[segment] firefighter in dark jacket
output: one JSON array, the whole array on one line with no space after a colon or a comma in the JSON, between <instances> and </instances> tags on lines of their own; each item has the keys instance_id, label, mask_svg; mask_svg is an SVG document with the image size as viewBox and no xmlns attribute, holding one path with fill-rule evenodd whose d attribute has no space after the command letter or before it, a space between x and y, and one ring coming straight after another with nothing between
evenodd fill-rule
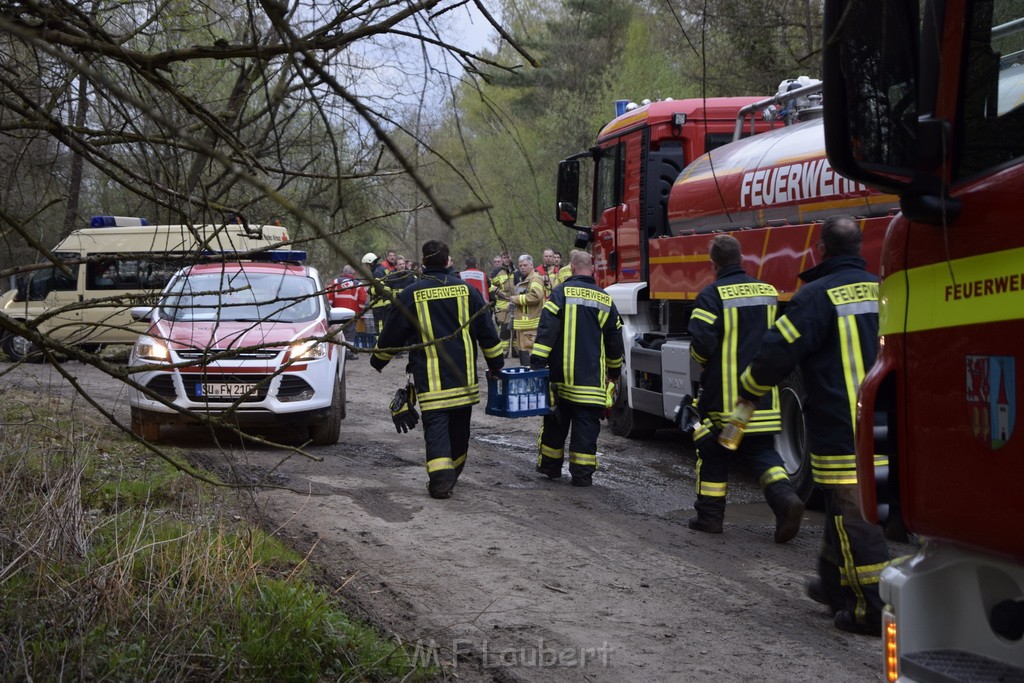
<instances>
[{"instance_id":1,"label":"firefighter in dark jacket","mask_svg":"<svg viewBox=\"0 0 1024 683\"><path fill-rule=\"evenodd\" d=\"M805 421L814 479L825 493L824 541L818 563L818 577L808 583L808 595L831 608L837 628L850 632L880 634L882 602L878 590L879 577L890 556L881 528L862 519L857 500L854 430L859 384L875 360L878 346L878 279L867 272L860 254L861 233L856 221L847 217L831 217L824 222L818 246L824 261L800 275L803 284L763 341L761 348L740 377L740 400L757 401L799 365L808 394ZM876 456L875 465L887 465L887 458Z\"/></svg>"},{"instance_id":2,"label":"firefighter in dark jacket","mask_svg":"<svg viewBox=\"0 0 1024 683\"><path fill-rule=\"evenodd\" d=\"M738 373L752 358L775 319L778 295L775 288L746 274L741 265L740 241L729 235L719 235L711 240L709 252L716 279L698 294L687 329L692 336L691 355L701 366L701 392L696 406L701 416L710 420L713 431L720 430L738 400ZM774 437L781 429L778 389L773 387L757 402L757 408L747 426L746 435L735 453L724 449L715 438L699 439L698 447L696 516L687 522L691 529L712 533L722 533L729 468L734 455L742 457L750 464L764 491L764 495L776 518L775 543L786 543L798 533L804 509L803 503L796 493L774 444Z\"/></svg>"},{"instance_id":3,"label":"firefighter in dark jacket","mask_svg":"<svg viewBox=\"0 0 1024 683\"><path fill-rule=\"evenodd\" d=\"M594 280L591 254L584 251L574 251L570 258L573 275L553 291L542 312L530 362L532 368L549 367L549 378L554 396L553 411L543 417L537 471L553 480L562 477L565 441L571 427L572 432L569 444L569 470L572 486L590 486L597 463L596 455L601 413L606 406L607 385L619 379L623 360L623 347L620 316L610 297Z\"/></svg>"},{"instance_id":4,"label":"firefighter in dark jacket","mask_svg":"<svg viewBox=\"0 0 1024 683\"><path fill-rule=\"evenodd\" d=\"M371 366L380 372L395 355L389 349L418 344L429 344L410 351L408 366L412 375L421 411L425 442L429 493L433 498L448 499L464 466L468 451L472 406L479 402L477 370L477 344L483 351L490 373L498 373L504 363L497 331L479 292L446 270L450 250L445 243L431 240L423 245L423 274L397 295L396 303L387 318L371 359ZM435 344L429 342L451 337Z\"/></svg>"}]
</instances>

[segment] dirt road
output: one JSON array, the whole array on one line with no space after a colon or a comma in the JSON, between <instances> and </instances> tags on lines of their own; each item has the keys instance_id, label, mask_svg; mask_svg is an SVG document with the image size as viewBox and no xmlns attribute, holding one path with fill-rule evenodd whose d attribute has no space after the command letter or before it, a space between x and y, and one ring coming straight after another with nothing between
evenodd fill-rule
<instances>
[{"instance_id":1,"label":"dirt road","mask_svg":"<svg viewBox=\"0 0 1024 683\"><path fill-rule=\"evenodd\" d=\"M634 442L602 433L594 487L579 489L533 472L539 417L514 420L490 417L478 406L467 466L451 500L439 501L427 497L421 429L396 435L385 405L404 378L400 367L389 367L382 376L371 370L365 356L348 365L348 414L338 446L310 449L322 462L294 456L283 461L284 450L244 446L227 438L221 448L211 447L209 434L198 428L164 428L162 439L224 476L273 482L293 490L263 489L256 498L265 525L311 556L347 600L418 648L421 656L444 663L452 679L513 681L880 680L883 663L880 640L837 632L823 608L803 596L803 579L811 572L821 533L820 516L808 512L801 535L787 546L772 544L773 521L756 485L744 471L733 475L725 534L715 537L686 529L694 494L694 456L667 430L651 442ZM127 418L125 397L113 380L82 364L65 365L94 394ZM26 366L0 378L0 392L9 382L59 391L63 381L47 366ZM266 435L296 443L286 428Z\"/></svg>"}]
</instances>

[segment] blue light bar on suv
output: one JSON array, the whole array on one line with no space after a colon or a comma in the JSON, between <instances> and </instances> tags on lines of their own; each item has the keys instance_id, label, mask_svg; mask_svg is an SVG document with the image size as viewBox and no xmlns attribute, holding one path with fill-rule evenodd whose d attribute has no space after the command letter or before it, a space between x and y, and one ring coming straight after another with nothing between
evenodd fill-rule
<instances>
[{"instance_id":1,"label":"blue light bar on suv","mask_svg":"<svg viewBox=\"0 0 1024 683\"><path fill-rule=\"evenodd\" d=\"M304 262L307 258L307 252L294 250L271 250L273 251L264 252L269 255L269 260L272 262Z\"/></svg>"},{"instance_id":2,"label":"blue light bar on suv","mask_svg":"<svg viewBox=\"0 0 1024 683\"><path fill-rule=\"evenodd\" d=\"M110 216L93 216L90 222L90 227L94 228L109 227L149 226L149 222L144 218L136 217Z\"/></svg>"},{"instance_id":3,"label":"blue light bar on suv","mask_svg":"<svg viewBox=\"0 0 1024 683\"><path fill-rule=\"evenodd\" d=\"M293 263L301 263L307 260L307 252L296 250L269 250L255 253L246 256L244 260L256 262ZM202 256L208 258L227 258L230 260L232 256L236 255L243 252L224 250L217 251L213 250L207 250L202 252Z\"/></svg>"}]
</instances>

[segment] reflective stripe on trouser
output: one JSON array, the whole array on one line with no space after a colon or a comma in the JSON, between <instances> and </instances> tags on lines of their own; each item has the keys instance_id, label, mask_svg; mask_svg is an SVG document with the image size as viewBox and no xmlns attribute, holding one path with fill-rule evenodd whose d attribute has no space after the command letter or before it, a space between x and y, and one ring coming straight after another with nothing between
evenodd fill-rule
<instances>
[{"instance_id":1,"label":"reflective stripe on trouser","mask_svg":"<svg viewBox=\"0 0 1024 683\"><path fill-rule=\"evenodd\" d=\"M704 442L702 447L698 447L697 480L696 493L701 496L718 497L726 496L730 462L735 458L743 458L764 487L788 478L780 454L775 450L773 434L747 434L740 443L736 451L729 451L720 446L714 438Z\"/></svg>"},{"instance_id":2,"label":"reflective stripe on trouser","mask_svg":"<svg viewBox=\"0 0 1024 683\"><path fill-rule=\"evenodd\" d=\"M823 486L825 505L825 520L823 544L819 560L819 575L829 594L842 594L848 611L860 624L878 624L883 604L879 592L878 582L882 569L890 562L888 548L880 527L869 523L861 517L855 485ZM834 586L837 579L841 586ZM833 571L828 565L835 567L837 571Z\"/></svg>"},{"instance_id":3,"label":"reflective stripe on trouser","mask_svg":"<svg viewBox=\"0 0 1024 683\"><path fill-rule=\"evenodd\" d=\"M557 405L557 409L543 417L539 446L538 466L545 472L560 473L563 465L566 438L569 437L569 472L575 478L590 479L597 466L596 448L600 427L600 417L603 407L575 404L562 400Z\"/></svg>"},{"instance_id":4,"label":"reflective stripe on trouser","mask_svg":"<svg viewBox=\"0 0 1024 683\"><path fill-rule=\"evenodd\" d=\"M454 484L463 470L470 438L470 423L472 412L472 406L464 406L460 408L425 411L421 414L426 450L426 466L431 487L437 484L448 483Z\"/></svg>"}]
</instances>

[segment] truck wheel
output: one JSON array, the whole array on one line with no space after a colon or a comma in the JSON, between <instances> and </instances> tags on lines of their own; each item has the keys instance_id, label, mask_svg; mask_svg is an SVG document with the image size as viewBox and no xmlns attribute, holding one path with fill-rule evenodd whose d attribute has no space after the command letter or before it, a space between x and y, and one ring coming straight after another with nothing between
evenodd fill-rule
<instances>
[{"instance_id":1,"label":"truck wheel","mask_svg":"<svg viewBox=\"0 0 1024 683\"><path fill-rule=\"evenodd\" d=\"M776 437L776 447L782 458L784 466L798 494L805 502L809 502L815 493L809 451L807 444L804 408L807 398L800 371L796 370L785 380L779 384L779 390L782 430Z\"/></svg>"},{"instance_id":2,"label":"truck wheel","mask_svg":"<svg viewBox=\"0 0 1024 683\"><path fill-rule=\"evenodd\" d=\"M25 361L33 363L41 363L43 360L43 356L38 350L34 343L20 336L11 333L6 335L2 342L3 351L12 362L21 361Z\"/></svg>"},{"instance_id":3,"label":"truck wheel","mask_svg":"<svg viewBox=\"0 0 1024 683\"><path fill-rule=\"evenodd\" d=\"M624 381L620 378L615 402L612 407L608 421L613 434L630 439L641 439L650 438L653 434L659 421L654 416L634 410L628 404L627 390Z\"/></svg>"},{"instance_id":4,"label":"truck wheel","mask_svg":"<svg viewBox=\"0 0 1024 683\"><path fill-rule=\"evenodd\" d=\"M160 423L141 409L131 408L131 429L133 433L148 442L155 443L159 441L160 431Z\"/></svg>"},{"instance_id":5,"label":"truck wheel","mask_svg":"<svg viewBox=\"0 0 1024 683\"><path fill-rule=\"evenodd\" d=\"M340 437L341 421L344 416L344 402L345 392L342 379L335 383L330 410L323 421L309 428L309 435L313 445L332 445L337 443Z\"/></svg>"}]
</instances>

